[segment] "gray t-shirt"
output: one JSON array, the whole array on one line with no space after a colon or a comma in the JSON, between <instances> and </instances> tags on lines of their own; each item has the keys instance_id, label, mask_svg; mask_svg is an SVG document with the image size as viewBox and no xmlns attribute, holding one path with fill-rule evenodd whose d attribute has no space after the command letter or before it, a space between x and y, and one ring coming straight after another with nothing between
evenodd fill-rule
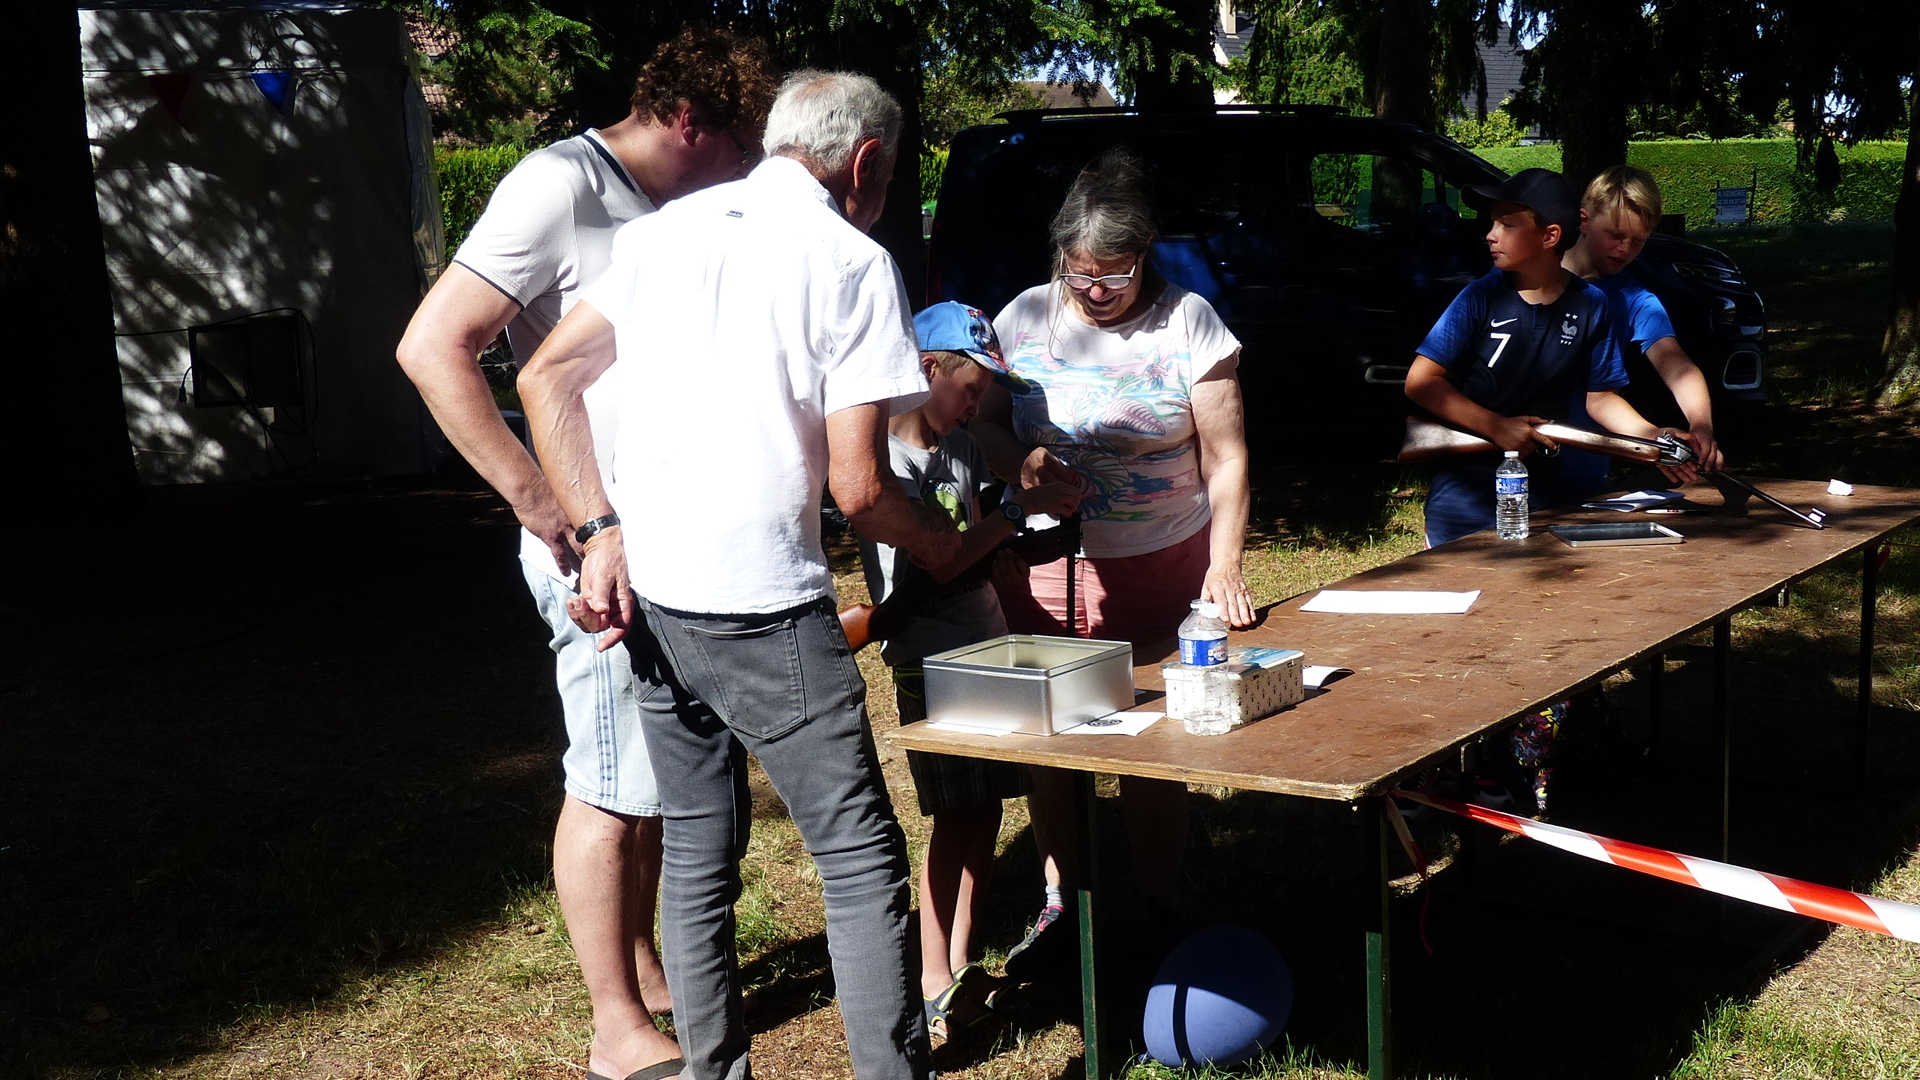
<instances>
[{"instance_id":1,"label":"gray t-shirt","mask_svg":"<svg viewBox=\"0 0 1920 1080\"><path fill-rule=\"evenodd\" d=\"M979 446L965 430L958 428L941 438L939 447L931 451L914 447L896 437L889 435L890 468L909 497L946 511L963 530L979 520L978 494L990 474ZM903 625L899 636L883 643L882 658L891 667L920 662L925 656L1008 633L995 590L984 579L962 592L936 597L915 610ZM876 604L885 599L904 574L925 574L925 570L911 565L907 551L860 538L867 585Z\"/></svg>"}]
</instances>

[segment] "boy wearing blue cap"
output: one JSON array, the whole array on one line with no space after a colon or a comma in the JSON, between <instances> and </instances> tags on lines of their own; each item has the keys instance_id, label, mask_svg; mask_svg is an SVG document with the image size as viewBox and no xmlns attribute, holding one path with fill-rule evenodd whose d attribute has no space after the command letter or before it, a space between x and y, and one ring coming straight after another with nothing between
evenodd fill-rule
<instances>
[{"instance_id":1,"label":"boy wearing blue cap","mask_svg":"<svg viewBox=\"0 0 1920 1080\"><path fill-rule=\"evenodd\" d=\"M1426 506L1426 534L1429 547L1494 527L1494 472L1502 451L1513 450L1528 458L1534 506L1551 506L1575 492L1563 491L1557 460L1533 453L1557 448L1534 425L1567 418L1570 403L1581 394L1591 420L1616 433L1652 438L1662 433L1615 391L1629 381L1611 324L1607 295L1560 266L1562 254L1578 240L1581 204L1561 175L1542 169L1527 169L1499 184L1464 188L1464 201L1485 216L1494 269L1462 290L1421 344L1404 386L1407 397L1443 422L1491 440L1500 450L1449 461L1434 470ZM1674 479L1691 480L1694 470L1685 466L1673 473Z\"/></svg>"},{"instance_id":2,"label":"boy wearing blue cap","mask_svg":"<svg viewBox=\"0 0 1920 1080\"><path fill-rule=\"evenodd\" d=\"M1031 514L1071 515L1079 495L1073 485L1054 483L1015 492L1003 507L982 516L977 496L990 478L984 454L962 425L976 414L981 397L995 378L1010 378L991 323L981 311L954 301L931 306L914 317L922 364L932 392L921 406L890 419L888 443L891 469L908 496L950 514L964 534L960 552L946 564L922 569L911 562L906 551L861 538L861 548L869 592L877 605L912 575L926 574L943 584L991 553ZM923 998L931 1032L941 1036L985 1018L983 969L969 961L970 932L995 852L1003 799L1021 797L1031 790L1030 771L1023 765L908 751L921 812L933 819L920 879ZM921 661L925 656L1008 633L995 591L983 577L932 594L901 621L898 631L882 645L882 659L892 668L902 725L926 718ZM1003 551L995 573L1024 571L1024 565Z\"/></svg>"}]
</instances>

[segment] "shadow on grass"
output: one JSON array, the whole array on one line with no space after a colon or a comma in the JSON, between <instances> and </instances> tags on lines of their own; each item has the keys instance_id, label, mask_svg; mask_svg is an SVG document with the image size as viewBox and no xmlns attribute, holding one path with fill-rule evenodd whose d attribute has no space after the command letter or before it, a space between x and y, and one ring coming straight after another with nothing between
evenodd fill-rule
<instances>
[{"instance_id":1,"label":"shadow on grass","mask_svg":"<svg viewBox=\"0 0 1920 1080\"><path fill-rule=\"evenodd\" d=\"M496 916L519 890L546 879L563 737L544 631L516 574L517 527L491 496L463 492L203 490L155 493L144 516L93 533L112 545L56 557L42 535L5 534L11 565L39 569L13 578L0 619L0 906L9 924L0 944L0 1073L18 1076L108 1075L168 1062L210 1047L218 1027L254 1012L309 1005L354 978L428 955L457 932Z\"/></svg>"}]
</instances>

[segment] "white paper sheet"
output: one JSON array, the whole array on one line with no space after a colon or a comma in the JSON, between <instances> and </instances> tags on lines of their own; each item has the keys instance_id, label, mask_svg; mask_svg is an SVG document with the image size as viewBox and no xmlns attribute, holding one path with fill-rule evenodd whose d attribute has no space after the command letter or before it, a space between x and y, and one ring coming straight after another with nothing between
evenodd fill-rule
<instances>
[{"instance_id":1,"label":"white paper sheet","mask_svg":"<svg viewBox=\"0 0 1920 1080\"><path fill-rule=\"evenodd\" d=\"M1684 495L1679 491L1655 489L1638 491L1614 498L1585 503L1583 507L1631 512L1644 510L1682 499Z\"/></svg>"},{"instance_id":2,"label":"white paper sheet","mask_svg":"<svg viewBox=\"0 0 1920 1080\"><path fill-rule=\"evenodd\" d=\"M929 722L929 727L933 729L963 733L999 737L1011 734L1010 730L1002 728L972 725L949 721Z\"/></svg>"},{"instance_id":3,"label":"white paper sheet","mask_svg":"<svg viewBox=\"0 0 1920 1080\"><path fill-rule=\"evenodd\" d=\"M1375 590L1322 590L1301 607L1300 611L1349 614L1462 614L1467 612L1477 600L1481 591L1459 592Z\"/></svg>"},{"instance_id":4,"label":"white paper sheet","mask_svg":"<svg viewBox=\"0 0 1920 1080\"><path fill-rule=\"evenodd\" d=\"M1320 666L1308 665L1303 670L1303 686L1308 689L1320 689L1337 674L1352 674L1352 669L1332 666Z\"/></svg>"},{"instance_id":5,"label":"white paper sheet","mask_svg":"<svg viewBox=\"0 0 1920 1080\"><path fill-rule=\"evenodd\" d=\"M1058 732L1057 735L1118 735L1133 736L1139 734L1164 717L1162 712L1127 712L1116 712Z\"/></svg>"},{"instance_id":6,"label":"white paper sheet","mask_svg":"<svg viewBox=\"0 0 1920 1080\"><path fill-rule=\"evenodd\" d=\"M1854 490L1852 485L1837 479L1831 479L1827 488L1827 493L1838 496L1851 496Z\"/></svg>"}]
</instances>

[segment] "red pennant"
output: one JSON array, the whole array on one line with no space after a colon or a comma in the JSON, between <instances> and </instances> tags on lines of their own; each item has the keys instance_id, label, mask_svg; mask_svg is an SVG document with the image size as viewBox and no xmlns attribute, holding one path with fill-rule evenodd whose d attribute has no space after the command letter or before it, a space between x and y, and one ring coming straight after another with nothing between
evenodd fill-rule
<instances>
[{"instance_id":1,"label":"red pennant","mask_svg":"<svg viewBox=\"0 0 1920 1080\"><path fill-rule=\"evenodd\" d=\"M166 73L162 74L151 74L147 76L151 88L162 107L175 122L185 126L184 117L186 99L194 79L193 73Z\"/></svg>"}]
</instances>

